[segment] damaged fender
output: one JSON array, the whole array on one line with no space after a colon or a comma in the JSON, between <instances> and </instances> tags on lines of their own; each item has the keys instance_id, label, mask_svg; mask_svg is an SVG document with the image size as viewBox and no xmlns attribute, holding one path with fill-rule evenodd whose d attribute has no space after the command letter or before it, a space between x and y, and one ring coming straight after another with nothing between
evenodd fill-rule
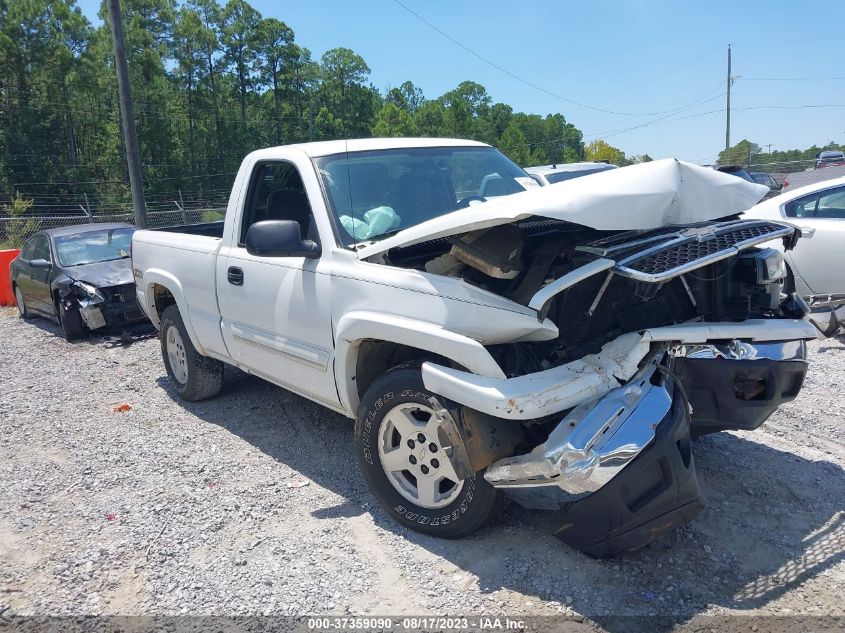
<instances>
[{"instance_id":1,"label":"damaged fender","mask_svg":"<svg viewBox=\"0 0 845 633\"><path fill-rule=\"evenodd\" d=\"M69 310L78 310L86 326L91 330L99 329L106 325L106 321L100 306L105 302L106 297L100 290L89 284L66 276L56 284L59 297L60 309Z\"/></svg>"},{"instance_id":2,"label":"damaged fender","mask_svg":"<svg viewBox=\"0 0 845 633\"><path fill-rule=\"evenodd\" d=\"M582 402L604 395L632 377L651 346L639 333L631 333L619 337L604 346L600 352L548 370L509 379L481 376L431 363L423 363L422 376L427 389L483 413L514 420L531 420L575 406Z\"/></svg>"}]
</instances>

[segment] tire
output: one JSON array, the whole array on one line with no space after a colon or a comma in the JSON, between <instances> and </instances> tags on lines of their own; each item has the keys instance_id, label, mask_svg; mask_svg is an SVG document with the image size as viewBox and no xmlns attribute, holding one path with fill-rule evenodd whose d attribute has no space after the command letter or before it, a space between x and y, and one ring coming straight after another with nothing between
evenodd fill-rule
<instances>
[{"instance_id":1,"label":"tire","mask_svg":"<svg viewBox=\"0 0 845 633\"><path fill-rule=\"evenodd\" d=\"M63 332L63 334L67 341L72 341L80 339L87 335L88 330L83 321L80 313L78 309L65 310L62 305L61 300L57 300L55 306L58 320Z\"/></svg>"},{"instance_id":2,"label":"tire","mask_svg":"<svg viewBox=\"0 0 845 633\"><path fill-rule=\"evenodd\" d=\"M17 285L15 285L14 290L15 299L17 307L19 312L19 316L23 319L30 319L34 317L29 311L25 303L25 299L22 293Z\"/></svg>"},{"instance_id":3,"label":"tire","mask_svg":"<svg viewBox=\"0 0 845 633\"><path fill-rule=\"evenodd\" d=\"M222 388L224 368L223 362L202 355L195 349L187 332L177 306L171 304L164 311L161 317L160 337L162 357L171 383L181 398L187 401L198 401L216 396Z\"/></svg>"},{"instance_id":4,"label":"tire","mask_svg":"<svg viewBox=\"0 0 845 633\"><path fill-rule=\"evenodd\" d=\"M502 495L486 481L480 472L458 483L450 462L440 450L436 421L428 412L442 408L455 411L456 405L425 390L419 369L400 367L386 372L373 383L362 398L355 425L356 450L364 476L371 490L388 514L400 523L418 532L442 538L459 538L476 531L502 508ZM398 466L393 471L385 463Z\"/></svg>"}]
</instances>

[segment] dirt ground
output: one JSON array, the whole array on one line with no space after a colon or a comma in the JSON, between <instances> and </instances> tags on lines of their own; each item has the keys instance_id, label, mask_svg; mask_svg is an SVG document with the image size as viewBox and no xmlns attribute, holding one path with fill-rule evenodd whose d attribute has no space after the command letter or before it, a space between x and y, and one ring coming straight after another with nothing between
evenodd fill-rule
<instances>
[{"instance_id":1,"label":"dirt ground","mask_svg":"<svg viewBox=\"0 0 845 633\"><path fill-rule=\"evenodd\" d=\"M845 346L831 341L810 344L810 370L804 390L756 432L715 434L695 442L694 454L709 506L690 524L635 553L605 562L591 559L553 538L554 516L510 505L499 519L472 537L449 542L420 535L395 524L376 504L359 473L354 453L351 421L260 380L231 370L219 398L199 403L180 403L167 383L156 338L121 347L96 339L68 344L54 324L38 319L24 323L12 309L1 309L0 318L0 622L14 615L108 614L177 615L403 614L557 616L576 630L645 630L653 626L632 616L663 615L685 628L710 630L716 621L738 630L767 630L754 622L814 622L808 630L845 628ZM768 616L764 619L715 620L710 616ZM132 408L122 413L113 409L124 402Z\"/></svg>"}]
</instances>

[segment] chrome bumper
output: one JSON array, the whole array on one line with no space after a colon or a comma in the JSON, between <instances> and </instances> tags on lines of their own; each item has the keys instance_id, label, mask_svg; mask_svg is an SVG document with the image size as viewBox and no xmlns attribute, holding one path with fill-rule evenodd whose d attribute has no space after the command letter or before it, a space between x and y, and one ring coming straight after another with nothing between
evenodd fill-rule
<instances>
[{"instance_id":1,"label":"chrome bumper","mask_svg":"<svg viewBox=\"0 0 845 633\"><path fill-rule=\"evenodd\" d=\"M653 440L657 423L665 417L672 405L672 398L662 379L653 380L660 360L665 354L666 348L662 346L649 355L643 366L627 384L611 391L600 398L579 405L559 423L546 441L527 454L503 459L492 464L485 473L485 479L496 488L554 486L571 495L580 495L598 490L629 464Z\"/></svg>"},{"instance_id":2,"label":"chrome bumper","mask_svg":"<svg viewBox=\"0 0 845 633\"><path fill-rule=\"evenodd\" d=\"M751 342L735 339L728 342L688 345L678 345L670 348L670 354L676 358L709 359L721 358L731 360L758 360L763 359L779 361L806 360L806 344L805 340L768 342Z\"/></svg>"},{"instance_id":3,"label":"chrome bumper","mask_svg":"<svg viewBox=\"0 0 845 633\"><path fill-rule=\"evenodd\" d=\"M625 468L654 440L656 427L671 409L674 385L659 373L659 363L667 352L673 357L692 360L785 361L780 367L786 367L794 360L805 368L806 348L805 340L752 342L735 339L727 342L669 346L656 344L633 378L626 384L574 408L555 428L546 441L526 454L502 459L489 466L484 476L492 486L506 490L551 486L566 495L578 496L599 490ZM771 403L774 410L784 399L773 396Z\"/></svg>"}]
</instances>

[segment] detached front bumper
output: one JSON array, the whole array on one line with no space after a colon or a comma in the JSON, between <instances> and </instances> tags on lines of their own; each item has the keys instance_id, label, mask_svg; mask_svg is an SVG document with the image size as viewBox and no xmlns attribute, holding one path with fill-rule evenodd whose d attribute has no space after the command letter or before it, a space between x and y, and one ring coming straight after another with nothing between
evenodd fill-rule
<instances>
[{"instance_id":1,"label":"detached front bumper","mask_svg":"<svg viewBox=\"0 0 845 633\"><path fill-rule=\"evenodd\" d=\"M524 506L541 509L557 509L559 499L569 500L601 488L628 466L646 446L654 440L657 425L672 409L672 386L660 372L659 363L667 349L663 346L653 352L631 381L598 399L586 402L573 409L555 428L546 441L527 454L502 459L492 464L485 473L485 479L494 486L507 490ZM549 487L562 491L563 495L553 494L550 498L537 488Z\"/></svg>"},{"instance_id":2,"label":"detached front bumper","mask_svg":"<svg viewBox=\"0 0 845 633\"><path fill-rule=\"evenodd\" d=\"M556 480L502 486L502 469L493 467L487 473L494 472L492 483L523 506L559 511L560 527L554 532L558 538L593 557L608 557L641 548L656 538L691 520L704 508L705 502L696 474L692 452L688 408L680 389L674 382L652 386L633 408L623 414L632 428L624 431L633 441L623 445L618 429L613 438L595 449L597 468L579 481L599 486L594 492L576 495L564 481ZM603 448L614 445L628 449L609 453ZM638 451L639 443L646 437L650 438L647 445ZM618 393L610 396L616 401Z\"/></svg>"},{"instance_id":3,"label":"detached front bumper","mask_svg":"<svg viewBox=\"0 0 845 633\"><path fill-rule=\"evenodd\" d=\"M781 404L796 397L807 371L805 341L758 342L731 340L718 343L701 343L685 345L654 344L632 379L621 387L583 403L564 416L544 442L529 453L495 461L485 472L485 480L527 508L562 511L563 524L555 535L592 556L610 556L644 546L654 538L692 519L705 505L696 475L690 444L690 436L726 429L755 429Z\"/></svg>"}]
</instances>

